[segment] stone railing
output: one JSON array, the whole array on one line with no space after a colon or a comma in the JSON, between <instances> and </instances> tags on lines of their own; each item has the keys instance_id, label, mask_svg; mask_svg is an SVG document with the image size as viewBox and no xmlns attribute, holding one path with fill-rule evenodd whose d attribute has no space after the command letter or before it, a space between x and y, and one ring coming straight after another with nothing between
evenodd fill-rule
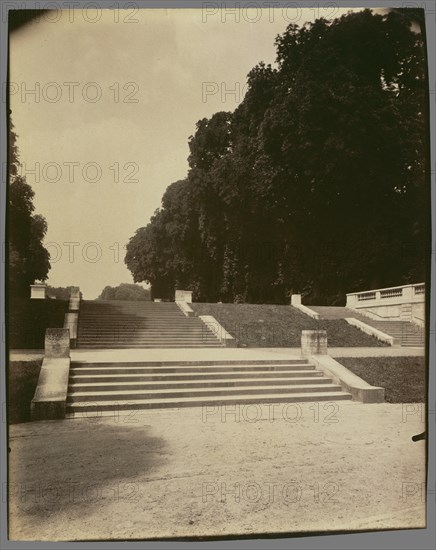
<instances>
[{"instance_id":1,"label":"stone railing","mask_svg":"<svg viewBox=\"0 0 436 550\"><path fill-rule=\"evenodd\" d=\"M301 295L297 294L292 294L291 299L291 306L299 310L303 313L315 319L319 319L320 315L319 314L308 307L304 306L301 302Z\"/></svg>"},{"instance_id":2,"label":"stone railing","mask_svg":"<svg viewBox=\"0 0 436 550\"><path fill-rule=\"evenodd\" d=\"M237 347L237 342L235 338L212 316L208 315L200 315L199 318L209 330L213 332L220 342L226 347ZM203 333L204 341L210 341L210 334L206 331Z\"/></svg>"},{"instance_id":3,"label":"stone railing","mask_svg":"<svg viewBox=\"0 0 436 550\"><path fill-rule=\"evenodd\" d=\"M423 282L418 284L401 286L362 292L347 294L347 307L354 308L374 306L389 304L396 304L417 303L425 301L425 285Z\"/></svg>"},{"instance_id":4,"label":"stone railing","mask_svg":"<svg viewBox=\"0 0 436 550\"><path fill-rule=\"evenodd\" d=\"M408 320L421 325L424 323L425 297L425 283L420 283L416 284L406 285L347 294L347 300L346 305L348 308L360 310L361 313L375 318L397 320L395 319Z\"/></svg>"}]
</instances>

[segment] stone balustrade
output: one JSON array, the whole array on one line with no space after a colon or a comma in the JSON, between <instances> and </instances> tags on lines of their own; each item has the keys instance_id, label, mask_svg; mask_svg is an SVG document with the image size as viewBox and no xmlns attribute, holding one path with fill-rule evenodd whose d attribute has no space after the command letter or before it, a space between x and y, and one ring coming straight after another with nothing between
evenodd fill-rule
<instances>
[{"instance_id":1,"label":"stone balustrade","mask_svg":"<svg viewBox=\"0 0 436 550\"><path fill-rule=\"evenodd\" d=\"M420 284L407 285L354 293L347 294L347 307L356 309L360 307L365 307L389 304L418 303L425 301L425 283L418 283Z\"/></svg>"},{"instance_id":2,"label":"stone balustrade","mask_svg":"<svg viewBox=\"0 0 436 550\"><path fill-rule=\"evenodd\" d=\"M423 322L424 318L425 302L425 283L414 284L385 288L362 292L351 293L347 294L347 300L346 305L348 308L361 310L362 313L381 318L394 320L397 319Z\"/></svg>"}]
</instances>

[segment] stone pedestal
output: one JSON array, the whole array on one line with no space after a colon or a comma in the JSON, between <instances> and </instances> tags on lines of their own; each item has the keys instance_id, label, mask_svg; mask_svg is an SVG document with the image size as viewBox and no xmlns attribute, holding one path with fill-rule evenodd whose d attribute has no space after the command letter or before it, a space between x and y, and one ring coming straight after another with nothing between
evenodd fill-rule
<instances>
[{"instance_id":1,"label":"stone pedestal","mask_svg":"<svg viewBox=\"0 0 436 550\"><path fill-rule=\"evenodd\" d=\"M327 354L327 334L326 330L303 330L301 337L301 353L303 357L313 355L323 354Z\"/></svg>"},{"instance_id":2,"label":"stone pedestal","mask_svg":"<svg viewBox=\"0 0 436 550\"><path fill-rule=\"evenodd\" d=\"M30 285L31 293L30 298L33 299L45 299L46 297L46 285L44 284L32 284L34 285Z\"/></svg>"},{"instance_id":3,"label":"stone pedestal","mask_svg":"<svg viewBox=\"0 0 436 550\"><path fill-rule=\"evenodd\" d=\"M175 293L175 302L179 301L188 303L192 303L192 291L180 290L176 290Z\"/></svg>"}]
</instances>

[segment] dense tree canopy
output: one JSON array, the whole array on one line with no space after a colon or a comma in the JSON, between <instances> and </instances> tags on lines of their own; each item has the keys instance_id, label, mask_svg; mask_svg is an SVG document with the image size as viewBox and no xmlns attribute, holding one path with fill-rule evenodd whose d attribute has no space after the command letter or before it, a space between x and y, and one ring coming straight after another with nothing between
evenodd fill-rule
<instances>
[{"instance_id":1,"label":"dense tree canopy","mask_svg":"<svg viewBox=\"0 0 436 550\"><path fill-rule=\"evenodd\" d=\"M97 300L118 300L141 301L145 301L150 300L150 292L148 289L144 289L142 286L135 284L122 283L116 287L106 286L101 293Z\"/></svg>"},{"instance_id":2,"label":"dense tree canopy","mask_svg":"<svg viewBox=\"0 0 436 550\"><path fill-rule=\"evenodd\" d=\"M8 244L9 288L12 296L29 296L29 285L38 280L45 281L50 267L48 251L44 247L42 243L47 230L47 224L45 219L42 215L33 214L34 210L33 199L35 192L20 173L20 164L17 143L17 136L10 122L8 159L9 165L9 183L7 196L8 204L8 221L7 225L8 237Z\"/></svg>"},{"instance_id":3,"label":"dense tree canopy","mask_svg":"<svg viewBox=\"0 0 436 550\"><path fill-rule=\"evenodd\" d=\"M248 92L234 113L220 112L198 122L196 133L190 139L189 171L186 179L170 185L148 226L138 229L129 242L125 260L136 281L149 281L156 297L172 297L175 287L193 290L197 301L286 303L292 293L303 293L308 303L342 303L346 292L419 281L425 278L425 250L428 225L429 189L426 180L427 130L426 73L422 33L413 31L403 9L379 16L366 9L331 21L319 20L301 27L291 25L276 39L277 69L261 63L248 74Z\"/></svg>"}]
</instances>

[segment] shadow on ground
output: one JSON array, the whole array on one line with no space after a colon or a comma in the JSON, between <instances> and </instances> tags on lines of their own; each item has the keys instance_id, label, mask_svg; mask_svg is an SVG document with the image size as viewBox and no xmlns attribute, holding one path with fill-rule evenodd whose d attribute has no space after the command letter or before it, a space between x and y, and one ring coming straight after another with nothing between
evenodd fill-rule
<instances>
[{"instance_id":1,"label":"shadow on ground","mask_svg":"<svg viewBox=\"0 0 436 550\"><path fill-rule=\"evenodd\" d=\"M83 516L111 503L134 502L140 499L139 480L143 483L147 477L166 464L167 445L163 438L155 435L151 426L136 423L129 416L116 419L110 418L99 419L34 422L29 432L29 424L16 425L9 443L9 495L15 530L32 520L41 520L53 515L63 514L67 520L73 508L81 507ZM47 444L41 445L41 438L46 438Z\"/></svg>"}]
</instances>

